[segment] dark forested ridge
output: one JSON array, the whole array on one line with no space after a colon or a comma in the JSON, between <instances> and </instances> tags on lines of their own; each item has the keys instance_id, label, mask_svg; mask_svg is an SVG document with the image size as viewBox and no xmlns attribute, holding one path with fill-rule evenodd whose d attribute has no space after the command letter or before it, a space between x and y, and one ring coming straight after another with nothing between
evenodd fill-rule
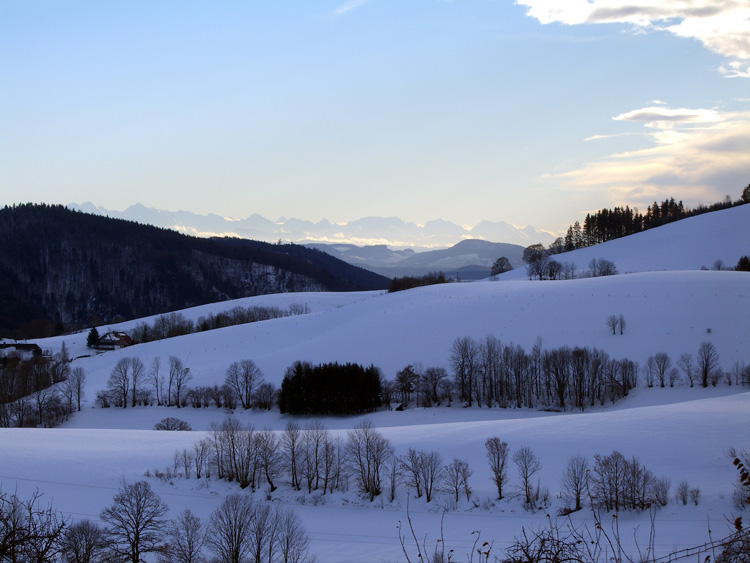
<instances>
[{"instance_id":1,"label":"dark forested ridge","mask_svg":"<svg viewBox=\"0 0 750 563\"><path fill-rule=\"evenodd\" d=\"M290 244L278 245L243 239L190 237L170 230L73 211L61 206L26 204L0 209L0 336L24 337L43 336L69 328L157 314L205 303L269 293L301 291L343 291L387 288L389 279L350 265L321 252Z\"/></svg>"}]
</instances>

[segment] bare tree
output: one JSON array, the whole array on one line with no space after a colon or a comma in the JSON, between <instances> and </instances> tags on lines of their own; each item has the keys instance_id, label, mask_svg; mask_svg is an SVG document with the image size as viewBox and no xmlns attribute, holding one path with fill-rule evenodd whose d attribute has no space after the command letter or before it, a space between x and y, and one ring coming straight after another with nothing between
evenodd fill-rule
<instances>
[{"instance_id":1,"label":"bare tree","mask_svg":"<svg viewBox=\"0 0 750 563\"><path fill-rule=\"evenodd\" d=\"M166 543L158 558L159 563L202 563L206 560L202 555L202 551L205 540L205 531L200 519L187 508L174 520L169 521L166 530Z\"/></svg>"},{"instance_id":2,"label":"bare tree","mask_svg":"<svg viewBox=\"0 0 750 563\"><path fill-rule=\"evenodd\" d=\"M226 372L225 383L234 392L243 408L247 409L251 408L255 391L260 384L263 378L263 374L257 366L252 360L247 359L239 362L235 362L230 365Z\"/></svg>"},{"instance_id":3,"label":"bare tree","mask_svg":"<svg viewBox=\"0 0 750 563\"><path fill-rule=\"evenodd\" d=\"M72 524L65 530L62 541L62 549L67 563L94 563L101 560L101 557L105 551L106 547L104 532L97 524L88 520L83 520Z\"/></svg>"},{"instance_id":4,"label":"bare tree","mask_svg":"<svg viewBox=\"0 0 750 563\"><path fill-rule=\"evenodd\" d=\"M441 401L441 383L447 380L448 374L444 368L436 367L430 367L424 370L422 377L422 387L425 398L424 404L439 404Z\"/></svg>"},{"instance_id":5,"label":"bare tree","mask_svg":"<svg viewBox=\"0 0 750 563\"><path fill-rule=\"evenodd\" d=\"M215 554L220 561L228 563L244 563L251 550L251 528L255 510L255 504L252 498L246 495L233 494L227 496L219 507L211 515L206 538L206 545Z\"/></svg>"},{"instance_id":6,"label":"bare tree","mask_svg":"<svg viewBox=\"0 0 750 563\"><path fill-rule=\"evenodd\" d=\"M487 452L487 456L490 466L492 474L492 479L498 491L498 500L503 499L503 488L508 482L507 470L508 448L508 443L497 437L491 437L485 443Z\"/></svg>"},{"instance_id":7,"label":"bare tree","mask_svg":"<svg viewBox=\"0 0 750 563\"><path fill-rule=\"evenodd\" d=\"M121 358L116 364L109 376L107 384L108 391L112 394L113 400L117 399L117 405L127 408L127 401L130 388L130 358Z\"/></svg>"},{"instance_id":8,"label":"bare tree","mask_svg":"<svg viewBox=\"0 0 750 563\"><path fill-rule=\"evenodd\" d=\"M174 356L170 356L169 361L169 397L168 404L171 404L171 391L174 387L175 395L175 403L178 409L181 407L181 394L183 389L192 378L192 375L189 368L184 366L181 359Z\"/></svg>"},{"instance_id":9,"label":"bare tree","mask_svg":"<svg viewBox=\"0 0 750 563\"><path fill-rule=\"evenodd\" d=\"M417 450L413 448L409 448L407 452L401 459L401 467L406 479L406 485L414 490L417 498L421 497L423 492L422 481L422 473L421 466L423 459L421 450Z\"/></svg>"},{"instance_id":10,"label":"bare tree","mask_svg":"<svg viewBox=\"0 0 750 563\"><path fill-rule=\"evenodd\" d=\"M250 549L249 556L249 560L254 562L261 563L264 561L273 561L274 549L276 545L277 522L274 513L269 505L256 503L254 507L249 529L249 543Z\"/></svg>"},{"instance_id":11,"label":"bare tree","mask_svg":"<svg viewBox=\"0 0 750 563\"><path fill-rule=\"evenodd\" d=\"M619 326L620 334L623 335L626 327L626 323L624 315L620 314L619 317Z\"/></svg>"},{"instance_id":12,"label":"bare tree","mask_svg":"<svg viewBox=\"0 0 750 563\"><path fill-rule=\"evenodd\" d=\"M100 515L100 519L108 525L106 531L109 549L114 555L132 563L141 563L143 554L156 551L161 537L161 530L164 524L163 516L168 512L168 507L144 480L130 484L124 484L114 498L112 505L104 509Z\"/></svg>"},{"instance_id":13,"label":"bare tree","mask_svg":"<svg viewBox=\"0 0 750 563\"><path fill-rule=\"evenodd\" d=\"M573 510L578 512L582 507L582 498L586 491L587 479L589 469L587 459L579 454L569 459L564 473L561 480L561 489L563 498L568 503L573 505Z\"/></svg>"},{"instance_id":14,"label":"bare tree","mask_svg":"<svg viewBox=\"0 0 750 563\"><path fill-rule=\"evenodd\" d=\"M281 442L284 452L286 464L289 469L291 480L291 486L293 489L300 490L299 473L299 462L301 454L301 429L296 422L288 421L284 433L281 438Z\"/></svg>"},{"instance_id":15,"label":"bare tree","mask_svg":"<svg viewBox=\"0 0 750 563\"><path fill-rule=\"evenodd\" d=\"M386 469L387 469L388 485L389 501L392 502L396 499L396 491L403 478L401 459L397 456L393 455L389 460Z\"/></svg>"},{"instance_id":16,"label":"bare tree","mask_svg":"<svg viewBox=\"0 0 750 563\"><path fill-rule=\"evenodd\" d=\"M200 479L204 470L208 464L210 453L210 441L205 438L194 443L193 448L193 458L195 469L196 479Z\"/></svg>"},{"instance_id":17,"label":"bare tree","mask_svg":"<svg viewBox=\"0 0 750 563\"><path fill-rule=\"evenodd\" d=\"M677 364L680 369L685 376L685 377L689 382L690 387L694 387L694 379L696 373L692 355L688 353L683 353L680 357Z\"/></svg>"},{"instance_id":18,"label":"bare tree","mask_svg":"<svg viewBox=\"0 0 750 563\"><path fill-rule=\"evenodd\" d=\"M276 516L278 529L277 534L277 542L278 546L277 555L279 563L303 563L309 560L307 555L310 541L303 527L299 518L291 509L278 511Z\"/></svg>"},{"instance_id":19,"label":"bare tree","mask_svg":"<svg viewBox=\"0 0 750 563\"><path fill-rule=\"evenodd\" d=\"M300 473L307 486L308 493L318 489L321 475L324 455L324 443L328 432L324 425L318 420L314 420L307 425L302 434L302 444Z\"/></svg>"},{"instance_id":20,"label":"bare tree","mask_svg":"<svg viewBox=\"0 0 750 563\"><path fill-rule=\"evenodd\" d=\"M131 385L131 393L132 395L131 406L135 408L137 402L139 387L146 374L145 367L142 361L138 357L129 358L130 365Z\"/></svg>"},{"instance_id":21,"label":"bare tree","mask_svg":"<svg viewBox=\"0 0 750 563\"><path fill-rule=\"evenodd\" d=\"M263 473L272 493L277 488L274 482L281 470L283 457L279 447L279 441L273 431L267 428L257 434L256 441L257 458L259 469Z\"/></svg>"},{"instance_id":22,"label":"bare tree","mask_svg":"<svg viewBox=\"0 0 750 563\"><path fill-rule=\"evenodd\" d=\"M277 393L276 387L272 383L264 382L259 385L255 394L255 403L257 407L266 410L271 410L276 399Z\"/></svg>"},{"instance_id":23,"label":"bare tree","mask_svg":"<svg viewBox=\"0 0 750 563\"><path fill-rule=\"evenodd\" d=\"M472 490L469 484L468 480L472 473L471 469L466 461L454 458L451 463L445 466L442 473L442 480L444 490L454 495L455 501L459 501L459 496L463 491L468 502Z\"/></svg>"},{"instance_id":24,"label":"bare tree","mask_svg":"<svg viewBox=\"0 0 750 563\"><path fill-rule=\"evenodd\" d=\"M653 358L653 365L655 369L655 373L661 388L665 388L668 372L671 365L671 360L667 353L661 352L649 358L649 364L651 364L651 358Z\"/></svg>"},{"instance_id":25,"label":"bare tree","mask_svg":"<svg viewBox=\"0 0 750 563\"><path fill-rule=\"evenodd\" d=\"M349 432L346 447L348 457L360 489L363 493L367 494L371 502L381 493L382 487L381 474L388 460L393 454L393 449L390 443L374 426L371 421L365 420Z\"/></svg>"},{"instance_id":26,"label":"bare tree","mask_svg":"<svg viewBox=\"0 0 750 563\"><path fill-rule=\"evenodd\" d=\"M518 470L522 485L521 485L525 500L524 505L531 508L536 500L532 483L533 476L541 470L541 463L533 452L530 447L523 447L514 453L513 460Z\"/></svg>"},{"instance_id":27,"label":"bare tree","mask_svg":"<svg viewBox=\"0 0 750 563\"><path fill-rule=\"evenodd\" d=\"M713 343L705 341L700 344L697 356L697 367L701 382L702 387L707 387L709 380L713 378L715 374L719 369L719 355Z\"/></svg>"},{"instance_id":28,"label":"bare tree","mask_svg":"<svg viewBox=\"0 0 750 563\"><path fill-rule=\"evenodd\" d=\"M86 377L84 370L80 367L75 367L72 371L69 379L72 390L73 399L76 404L77 410L81 411L81 403L84 396L84 388Z\"/></svg>"},{"instance_id":29,"label":"bare tree","mask_svg":"<svg viewBox=\"0 0 750 563\"><path fill-rule=\"evenodd\" d=\"M157 405L162 405L162 399L160 395L161 388L163 387L163 379L160 373L161 365L161 358L157 356L152 359L151 366L149 373L156 397Z\"/></svg>"},{"instance_id":30,"label":"bare tree","mask_svg":"<svg viewBox=\"0 0 750 563\"><path fill-rule=\"evenodd\" d=\"M464 337L455 339L452 347L451 356L451 365L454 372L456 384L461 400L465 401L471 407L474 393L475 379L478 373L479 363L479 349L475 341L470 337Z\"/></svg>"},{"instance_id":31,"label":"bare tree","mask_svg":"<svg viewBox=\"0 0 750 563\"><path fill-rule=\"evenodd\" d=\"M675 500L683 505L687 505L689 497L689 493L690 489L688 481L682 479L678 484L675 490Z\"/></svg>"},{"instance_id":32,"label":"bare tree","mask_svg":"<svg viewBox=\"0 0 750 563\"><path fill-rule=\"evenodd\" d=\"M422 461L420 467L426 502L431 502L436 484L440 483L442 476L442 459L440 455L437 451L423 452L421 452Z\"/></svg>"},{"instance_id":33,"label":"bare tree","mask_svg":"<svg viewBox=\"0 0 750 563\"><path fill-rule=\"evenodd\" d=\"M15 494L9 495L0 490L0 561L19 562L31 561L36 562L54 561L62 548L62 535L67 521L50 505L45 507L40 504L41 493L36 492L27 500L22 500Z\"/></svg>"},{"instance_id":34,"label":"bare tree","mask_svg":"<svg viewBox=\"0 0 750 563\"><path fill-rule=\"evenodd\" d=\"M619 322L619 317L616 315L612 314L607 317L606 325L612 330L612 334L615 335Z\"/></svg>"}]
</instances>

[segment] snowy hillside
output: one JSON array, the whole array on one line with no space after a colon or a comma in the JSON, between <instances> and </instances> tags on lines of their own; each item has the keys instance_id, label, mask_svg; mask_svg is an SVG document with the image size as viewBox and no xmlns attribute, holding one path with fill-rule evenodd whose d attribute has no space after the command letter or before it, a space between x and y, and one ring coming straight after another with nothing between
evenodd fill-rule
<instances>
[{"instance_id":1,"label":"snowy hillside","mask_svg":"<svg viewBox=\"0 0 750 563\"><path fill-rule=\"evenodd\" d=\"M673 270L698 270L704 267L711 269L717 260L722 260L725 267L733 268L741 256L750 255L750 204L688 218L653 229L590 247L554 256L558 262L574 262L579 272L587 268L593 258L603 258L614 262L620 273ZM527 279L526 270L522 267L502 275L498 279Z\"/></svg>"},{"instance_id":2,"label":"snowy hillside","mask_svg":"<svg viewBox=\"0 0 750 563\"><path fill-rule=\"evenodd\" d=\"M110 372L119 358L136 355L148 366L154 356L181 358L193 373L192 385L222 384L227 366L240 359L254 359L268 380L279 387L286 368L295 361L372 363L381 368L388 379L409 363L448 368L452 341L465 335L479 339L491 334L529 350L538 337L546 349L563 345L598 347L616 358L626 357L643 364L650 355L664 351L675 359L682 353L695 354L702 341L712 341L717 348L725 371L736 361L748 362L747 345L750 332L750 284L747 273L699 271L693 272L655 272L556 282L505 281L439 285L391 294L374 292L355 294L298 294L278 296L280 303L297 302L309 305L312 313L174 338L81 359L76 362L87 371L89 396L104 388ZM72 356L91 353L85 349L86 332L76 336L52 339L39 344L56 352L64 339ZM613 335L605 321L610 314L624 314L628 327L623 335ZM273 297L246 299L243 303L273 303ZM222 302L215 311L227 310L228 305ZM325 309L334 301L340 306ZM128 323L116 327L127 329Z\"/></svg>"},{"instance_id":3,"label":"snowy hillside","mask_svg":"<svg viewBox=\"0 0 750 563\"><path fill-rule=\"evenodd\" d=\"M561 261L575 259L583 269L593 256L614 261L623 275L565 281L529 282L518 270L493 281L432 286L396 293L307 293L257 297L182 311L190 319L240 305L307 306L310 313L174 338L76 359L72 365L86 370L85 408L57 429L0 429L0 487L26 494L38 488L57 507L75 519L96 519L122 482L142 479L145 471L172 465L172 454L204 437L211 421L222 421L229 413L219 409L149 407L100 409L94 406L95 393L103 389L117 360L137 355L148 367L153 357L179 356L192 372L191 386L220 384L230 363L253 358L268 381L280 386L285 369L294 361L374 363L389 380L408 363L449 368L450 349L455 338L493 336L529 349L539 337L545 349L565 345L601 348L614 358L628 357L642 365L650 355L665 351L675 362L681 353L695 354L702 341L715 344L723 371L750 362L750 273L698 270L720 258L732 266L742 254L750 254L750 205L690 219L560 257ZM457 456L471 466L472 501L453 503L442 493L432 504L412 498L408 501L417 534L433 546L439 534L441 506L447 506L445 540L462 561L473 542L472 531L481 530L483 540L495 540L493 555L501 556L523 526L537 528L549 525L545 511L526 512L516 498L497 502L483 443L491 436L500 436L514 450L529 445L541 460L540 484L550 489L550 515L560 508L560 477L570 456L621 452L627 457L635 455L658 477L669 476L673 489L683 478L702 491L699 505L670 504L656 513L656 554L661 555L708 541L708 525L715 539L730 534L727 518L736 513L731 497L735 472L726 451L750 447L750 391L721 381L717 387L648 389L641 383L628 399L581 413L557 413L520 409L446 407L377 412L367 416L323 418L323 424L340 437L364 419L372 420L401 456L411 447L439 452L445 464ZM295 493L284 483L270 496L273 503L294 508L312 539L311 549L322 562L405 561L395 527L406 520L407 492L403 489L392 504L382 494L373 504L361 499L354 488L325 497ZM151 485L171 509L171 517L188 507L206 521L226 493L238 491L237 485L216 481L175 479L165 482L152 478ZM634 534L642 547L649 539L648 513L624 512L618 517L626 548L634 550ZM310 419L240 409L234 414L244 423L281 432L290 419L304 426ZM37 341L41 347L58 353L63 341L73 357L89 355L85 333ZM155 432L152 424L169 415L189 421L194 432ZM627 322L625 333L613 335L605 321L610 314L623 315ZM510 488L520 485L515 466L509 467ZM591 522L586 510L572 516L575 523ZM132 329L137 321L99 329ZM255 497L265 503L266 493L261 490Z\"/></svg>"}]
</instances>

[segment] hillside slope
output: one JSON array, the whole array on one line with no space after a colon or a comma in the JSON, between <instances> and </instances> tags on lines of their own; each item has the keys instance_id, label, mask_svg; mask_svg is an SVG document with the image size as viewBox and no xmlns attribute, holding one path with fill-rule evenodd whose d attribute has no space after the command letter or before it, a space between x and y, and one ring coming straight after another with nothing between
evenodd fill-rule
<instances>
[{"instance_id":1,"label":"hillside slope","mask_svg":"<svg viewBox=\"0 0 750 563\"><path fill-rule=\"evenodd\" d=\"M72 326L97 320L107 322L119 317L127 319L180 309L194 305L253 295L300 291L341 291L382 288L388 284L385 278L345 263L323 253L294 245L275 245L240 239L201 239L154 227L72 211L61 206L23 205L0 210L0 291L3 308L0 317L0 335L16 332L20 337L49 328L50 323Z\"/></svg>"},{"instance_id":2,"label":"hillside slope","mask_svg":"<svg viewBox=\"0 0 750 563\"><path fill-rule=\"evenodd\" d=\"M725 267L733 268L741 256L750 255L750 205L742 205L733 208L702 214L625 237L589 247L553 256L559 262L574 262L579 272L585 270L593 258L603 258L614 262L620 273L654 271L711 269L717 260L721 260ZM525 266L501 275L498 279L527 279Z\"/></svg>"},{"instance_id":3,"label":"hillside slope","mask_svg":"<svg viewBox=\"0 0 750 563\"><path fill-rule=\"evenodd\" d=\"M585 346L601 348L617 359L626 357L643 365L649 356L664 351L675 360L683 353L695 354L701 342L712 341L719 351L722 369L729 370L735 361L750 363L748 340L750 333L750 274L742 272L655 272L556 282L481 282L432 286L391 294L372 293L356 294L361 298L328 309L317 305L318 294L297 294L292 297L318 312L168 339L80 360L89 375L89 396L104 386L111 370L118 358L136 355L148 365L153 357L180 356L192 370L194 385L221 384L227 367L233 362L247 358L255 360L268 380L279 387L286 368L295 361L375 363L389 380L406 364L421 363L424 367L439 366L450 370L451 345L457 337L470 336L477 339L492 335L530 350L538 337L544 347ZM39 342L44 347L58 349L63 339L73 355L86 354L84 333ZM628 324L624 335L613 335L605 321L610 314L623 314ZM230 304L217 304L203 309L221 310ZM271 295L263 303L274 303Z\"/></svg>"}]
</instances>

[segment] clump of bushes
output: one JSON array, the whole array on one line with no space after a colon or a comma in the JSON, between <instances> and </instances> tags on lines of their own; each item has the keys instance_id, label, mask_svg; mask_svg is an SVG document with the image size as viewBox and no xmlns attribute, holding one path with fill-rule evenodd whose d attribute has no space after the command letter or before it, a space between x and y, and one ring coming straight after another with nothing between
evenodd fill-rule
<instances>
[{"instance_id":1,"label":"clump of bushes","mask_svg":"<svg viewBox=\"0 0 750 563\"><path fill-rule=\"evenodd\" d=\"M154 425L154 430L175 431L191 431L192 429L190 425L186 422L180 419L172 417L166 417Z\"/></svg>"}]
</instances>

